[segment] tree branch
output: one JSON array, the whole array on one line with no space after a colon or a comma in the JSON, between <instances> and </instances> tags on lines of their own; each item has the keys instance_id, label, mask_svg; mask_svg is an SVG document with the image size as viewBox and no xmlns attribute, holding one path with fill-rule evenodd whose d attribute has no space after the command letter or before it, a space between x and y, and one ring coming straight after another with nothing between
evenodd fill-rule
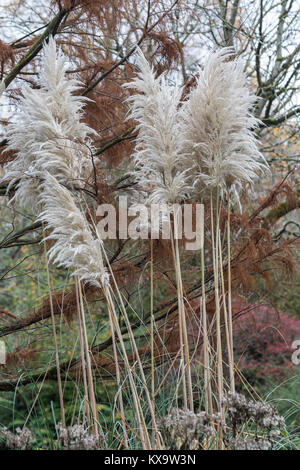
<instances>
[{"instance_id":1,"label":"tree branch","mask_svg":"<svg viewBox=\"0 0 300 470\"><path fill-rule=\"evenodd\" d=\"M285 114L276 118L268 117L270 118L261 119L262 123L259 127L266 127L264 126L271 127L275 127L281 124L285 121L286 121L292 117L296 116L296 115L300 114L300 106L298 106Z\"/></svg>"},{"instance_id":2,"label":"tree branch","mask_svg":"<svg viewBox=\"0 0 300 470\"><path fill-rule=\"evenodd\" d=\"M144 31L141 37L138 41L136 45L121 59L102 75L93 83L85 89L82 93L83 96L87 95L91 91L118 67L127 61L130 57L141 44L150 31L152 31L162 20L174 7L178 2L180 0L175 0L169 9L163 13L163 15L152 25L148 28L149 16L149 3L148 6L148 10L146 22Z\"/></svg>"}]
</instances>

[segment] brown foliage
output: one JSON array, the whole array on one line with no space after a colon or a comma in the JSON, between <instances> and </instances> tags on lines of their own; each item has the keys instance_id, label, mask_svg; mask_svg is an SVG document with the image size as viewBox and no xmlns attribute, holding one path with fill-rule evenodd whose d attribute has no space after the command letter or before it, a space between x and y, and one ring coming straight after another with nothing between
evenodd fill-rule
<instances>
[{"instance_id":1,"label":"brown foliage","mask_svg":"<svg viewBox=\"0 0 300 470\"><path fill-rule=\"evenodd\" d=\"M114 276L119 287L119 288L128 287L137 279L141 271L140 269L129 262L125 259L121 259L121 260L114 263L114 267L113 272L114 272Z\"/></svg>"},{"instance_id":2,"label":"brown foliage","mask_svg":"<svg viewBox=\"0 0 300 470\"><path fill-rule=\"evenodd\" d=\"M284 196L287 202L292 209L298 207L298 196L297 194L286 181L292 172L290 171L283 180L276 185L267 195L263 200L259 206L250 217L251 221L253 219L263 212L266 208L274 208L279 201L279 196ZM273 223L277 220L275 219L270 218L269 222Z\"/></svg>"},{"instance_id":3,"label":"brown foliage","mask_svg":"<svg viewBox=\"0 0 300 470\"><path fill-rule=\"evenodd\" d=\"M29 348L22 348L18 347L11 353L6 353L6 362L5 366L6 368L10 368L13 366L22 366L26 365L36 357L37 353L37 351Z\"/></svg>"},{"instance_id":4,"label":"brown foliage","mask_svg":"<svg viewBox=\"0 0 300 470\"><path fill-rule=\"evenodd\" d=\"M152 40L153 44L153 48L152 59L159 75L166 70L170 70L173 66L178 64L182 58L183 50L182 52L182 47L175 39L170 37L165 31L156 32L153 31L148 34L148 37Z\"/></svg>"},{"instance_id":5,"label":"brown foliage","mask_svg":"<svg viewBox=\"0 0 300 470\"><path fill-rule=\"evenodd\" d=\"M11 150L9 151L5 151L5 146L4 148L0 148L0 165L2 165L10 161L14 160L15 157L16 159L16 152Z\"/></svg>"},{"instance_id":6,"label":"brown foliage","mask_svg":"<svg viewBox=\"0 0 300 470\"><path fill-rule=\"evenodd\" d=\"M53 305L54 313L55 315L59 315L64 318L67 323L70 323L76 315L77 310L76 291L74 286L71 291L65 292L64 290L60 291L54 291L51 293ZM43 301L41 307L38 309L31 315L25 319L20 320L26 322L26 325L34 323L50 317L50 297L46 296ZM84 290L85 296L90 301L94 298L95 294L95 288L86 286Z\"/></svg>"},{"instance_id":7,"label":"brown foliage","mask_svg":"<svg viewBox=\"0 0 300 470\"><path fill-rule=\"evenodd\" d=\"M188 77L184 84L183 92L182 95L181 100L184 101L188 100L189 96L189 95L194 88L196 87L197 83L197 79L199 74L194 75L196 76L192 76Z\"/></svg>"},{"instance_id":8,"label":"brown foliage","mask_svg":"<svg viewBox=\"0 0 300 470\"><path fill-rule=\"evenodd\" d=\"M270 276L269 272L280 266L283 271L284 275L291 274L295 268L294 257L290 247L291 243L284 241L278 244L273 239L269 231L261 227L261 219L254 219L248 225L239 235L239 239L234 243L234 251L235 255L232 264L232 270L233 286L236 290L241 285L246 293L254 286L254 282L256 275L262 275L270 289L271 286L270 281ZM241 243L239 240L247 240ZM237 219L237 214L234 218Z\"/></svg>"},{"instance_id":9,"label":"brown foliage","mask_svg":"<svg viewBox=\"0 0 300 470\"><path fill-rule=\"evenodd\" d=\"M13 65L15 61L15 52L13 48L10 45L5 43L0 39L0 67L1 75L3 75L5 65L9 62L11 66L12 65Z\"/></svg>"}]
</instances>

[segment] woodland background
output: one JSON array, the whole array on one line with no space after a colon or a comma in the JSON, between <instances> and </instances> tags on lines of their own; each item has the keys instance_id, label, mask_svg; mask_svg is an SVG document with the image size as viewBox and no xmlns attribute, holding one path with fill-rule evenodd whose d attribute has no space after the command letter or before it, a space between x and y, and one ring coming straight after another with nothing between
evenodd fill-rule
<instances>
[{"instance_id":1,"label":"woodland background","mask_svg":"<svg viewBox=\"0 0 300 470\"><path fill-rule=\"evenodd\" d=\"M43 41L52 34L70 61L68 74L83 83L80 93L90 99L85 108L85 121L97 132L93 143L100 158L88 189L97 203L112 202L117 194L124 194L134 183L130 176L130 159L136 135L135 122L126 120L128 91L121 86L135 76L135 46L140 46L158 74L166 73L169 81L180 80L187 95L195 84L197 72L208 52L218 47L231 46L244 58L249 87L258 98L254 114L262 120L258 133L261 149L272 171L262 176L251 199L243 197L243 214L236 213L233 225L235 261L233 265L235 350L235 358L244 377L239 384L241 390L250 384L257 395L272 400L287 420L295 445L299 445L300 407L299 368L291 363L293 339L300 339L300 278L298 270L300 225L299 212L300 197L299 174L299 105L300 39L299 4L298 0L147 0L82 1L78 0L1 0L0 5L0 80L4 81L6 89L1 98L0 145L0 166L16 156L6 151L6 125L12 119L17 108L23 82L35 87ZM1 218L0 237L0 339L5 341L8 353L6 366L0 366L0 424L13 429L25 423L37 431L37 447L53 447L55 439L55 422L60 419L54 353L51 331L48 285L41 241L41 224L35 222L32 214L8 205L13 189L7 195L7 183L2 183L0 189ZM66 412L69 422L74 422L80 407L77 389L79 378L76 366L76 300L72 280L66 271L51 266L51 285L56 316ZM149 245L118 240L108 245L107 250L116 277L123 293L139 313L140 318L131 318L146 363L148 359L144 327L149 321L150 298L149 285ZM89 337L94 359L94 372L97 377L97 408L106 428L111 429L115 386L110 337L103 300L93 287L86 287L84 294L89 316ZM159 240L154 247L155 277L155 317L165 331L167 352L172 355L178 337L172 332L176 310L176 289L172 273L171 253ZM184 255L182 265L185 288L195 306L200 295L199 260L193 252ZM160 411L163 416L168 406L168 381L163 384ZM164 362L160 357L160 375L164 377ZM208 274L207 291L210 287Z\"/></svg>"}]
</instances>

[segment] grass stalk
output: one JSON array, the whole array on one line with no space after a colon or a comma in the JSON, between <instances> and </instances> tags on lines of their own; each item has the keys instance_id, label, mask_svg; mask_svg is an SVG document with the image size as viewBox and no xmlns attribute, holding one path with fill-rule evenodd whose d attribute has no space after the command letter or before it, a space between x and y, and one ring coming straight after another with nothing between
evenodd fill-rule
<instances>
[{"instance_id":1,"label":"grass stalk","mask_svg":"<svg viewBox=\"0 0 300 470\"><path fill-rule=\"evenodd\" d=\"M154 353L155 355L154 348L154 332L155 320L153 310L154 310L153 299L154 292L153 279L153 241L151 237L150 242L150 295L150 299L151 329L151 390L153 407L155 413L155 360Z\"/></svg>"},{"instance_id":2,"label":"grass stalk","mask_svg":"<svg viewBox=\"0 0 300 470\"><path fill-rule=\"evenodd\" d=\"M106 299L113 327L116 329L117 334L121 347L123 358L129 378L134 400L136 414L141 434L141 437L144 449L150 449L151 447L149 436L139 398L130 365L121 330L119 324L118 317L116 312L112 295L112 289L110 285L103 287L103 292ZM142 365L139 356L137 347L135 342L134 337L123 301L108 258L106 252L102 246L102 252L113 281L119 298L127 329L130 337L131 345L138 361L140 370L142 374L143 385L146 392L150 411L151 413L153 425L157 436L159 436L157 426L156 427L155 415L145 378ZM98 235L97 228L93 222L94 229L97 236ZM123 422L125 424L125 416ZM90 212L87 205L86 205L89 212Z\"/></svg>"},{"instance_id":3,"label":"grass stalk","mask_svg":"<svg viewBox=\"0 0 300 470\"><path fill-rule=\"evenodd\" d=\"M194 410L193 395L191 372L191 367L190 360L188 339L185 308L184 301L182 280L179 249L178 238L178 217L175 207L174 209L174 240L176 242L172 245L173 249L176 278L177 287L178 305L179 318L180 336L180 343L182 350L182 360L183 382L184 389L186 385L187 397L184 395L185 408L187 405L192 412ZM186 376L186 383L185 380L185 374Z\"/></svg>"},{"instance_id":4,"label":"grass stalk","mask_svg":"<svg viewBox=\"0 0 300 470\"><path fill-rule=\"evenodd\" d=\"M55 320L55 317L53 305L53 301L51 289L51 285L49 268L49 264L47 254L47 249L46 245L45 236L44 237L44 248L46 264L47 279L49 294L49 298L51 318L52 330L53 338L55 349L55 356L57 375L57 379L59 395L61 418L62 425L65 427L66 426L65 417L65 413L63 395L62 383L61 379L60 366L58 346L57 340ZM43 231L44 233L44 226Z\"/></svg>"},{"instance_id":5,"label":"grass stalk","mask_svg":"<svg viewBox=\"0 0 300 470\"><path fill-rule=\"evenodd\" d=\"M144 450L150 450L151 446L147 428L145 422L142 410L138 393L136 387L128 357L122 334L119 324L113 301L110 290L111 288L109 287L103 291L106 298L109 310L109 312L113 326L116 330L122 351L124 363L127 371L131 388L133 399L136 416Z\"/></svg>"},{"instance_id":6,"label":"grass stalk","mask_svg":"<svg viewBox=\"0 0 300 470\"><path fill-rule=\"evenodd\" d=\"M128 449L128 437L126 427L126 425L124 407L122 389L120 369L119 365L118 354L115 335L115 331L113 319L111 313L109 315L109 319L112 338L112 343L116 370L116 374L117 384L119 392L120 414L121 417L124 436L124 444L127 449ZM107 300L108 302L108 298L107 296Z\"/></svg>"},{"instance_id":7,"label":"grass stalk","mask_svg":"<svg viewBox=\"0 0 300 470\"><path fill-rule=\"evenodd\" d=\"M227 255L228 260L227 264L228 268L228 309L229 329L230 347L232 362L232 369L230 372L230 387L232 392L235 393L235 385L234 368L233 339L233 329L232 306L232 301L231 278L231 242L230 219L230 198L228 194L228 201L227 224L227 246L228 250Z\"/></svg>"},{"instance_id":8,"label":"grass stalk","mask_svg":"<svg viewBox=\"0 0 300 470\"><path fill-rule=\"evenodd\" d=\"M224 411L222 405L223 391L224 387L223 370L222 345L221 328L220 308L219 287L219 263L218 250L219 242L218 244L219 230L219 196L217 196L216 207L216 227L214 227L213 204L212 192L210 196L211 218L211 232L213 260L214 275L215 293L216 326L217 354L217 393L218 409L221 415L222 422L224 418Z\"/></svg>"},{"instance_id":9,"label":"grass stalk","mask_svg":"<svg viewBox=\"0 0 300 470\"><path fill-rule=\"evenodd\" d=\"M211 414L213 410L212 398L211 379L210 353L210 347L208 333L207 317L206 306L205 278L205 262L204 245L201 249L201 273L202 295L201 301L202 305L202 315L203 333L204 367L204 383L205 405L205 411L209 414Z\"/></svg>"},{"instance_id":10,"label":"grass stalk","mask_svg":"<svg viewBox=\"0 0 300 470\"><path fill-rule=\"evenodd\" d=\"M179 283L177 282L178 276L176 269L177 264L176 263L176 258L174 242L174 238L172 236L171 241L172 249L174 261L174 265L176 274L177 292L178 311L179 333L180 358L179 370L181 371L181 378L177 387L176 388L178 391L180 383L182 383L183 403L184 409L186 410L188 409L187 388L186 382L185 365L184 343L183 338L182 312L180 298L179 287Z\"/></svg>"},{"instance_id":11,"label":"grass stalk","mask_svg":"<svg viewBox=\"0 0 300 470\"><path fill-rule=\"evenodd\" d=\"M77 309L78 329L79 333L80 347L80 354L82 370L83 383L84 387L84 408L83 406L84 413L84 417L83 422L87 416L88 427L90 424L90 412L88 398L88 387L87 383L86 364L84 344L84 340L82 328L81 315L81 310L79 298L78 285L79 281L76 276L75 285L76 301Z\"/></svg>"},{"instance_id":12,"label":"grass stalk","mask_svg":"<svg viewBox=\"0 0 300 470\"><path fill-rule=\"evenodd\" d=\"M226 297L223 267L222 250L220 232L219 230L219 237L218 241L219 245L219 252L220 270L221 282L223 302L224 318L226 338L227 350L228 358L228 362L230 378L230 382L231 384L233 379L234 381L234 366L232 352L230 336L229 329L228 312L226 302Z\"/></svg>"},{"instance_id":13,"label":"grass stalk","mask_svg":"<svg viewBox=\"0 0 300 470\"><path fill-rule=\"evenodd\" d=\"M120 304L129 336L132 348L136 358L144 387L145 392L151 416L153 428L157 443L161 442L160 441L160 436L158 431L154 409L150 394L147 385L147 383L142 364L131 325L123 300L122 296L120 292L108 259L105 250L103 250L104 255L111 275ZM111 293L109 297L111 298ZM122 341L123 339L121 334Z\"/></svg>"},{"instance_id":14,"label":"grass stalk","mask_svg":"<svg viewBox=\"0 0 300 470\"><path fill-rule=\"evenodd\" d=\"M93 420L93 424L92 429L94 434L98 434L98 418L94 387L92 369L91 364L90 353L88 345L88 340L86 326L85 312L84 308L82 291L81 288L81 284L79 280L77 280L78 284L78 289L81 311L82 327L84 344L84 348L86 364L87 378L89 397Z\"/></svg>"}]
</instances>

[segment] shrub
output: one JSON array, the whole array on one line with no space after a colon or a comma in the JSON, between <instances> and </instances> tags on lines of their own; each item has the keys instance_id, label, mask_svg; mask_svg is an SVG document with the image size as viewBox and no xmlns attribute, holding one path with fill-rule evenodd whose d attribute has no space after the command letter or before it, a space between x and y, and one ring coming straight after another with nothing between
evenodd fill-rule
<instances>
[{"instance_id":1,"label":"shrub","mask_svg":"<svg viewBox=\"0 0 300 470\"><path fill-rule=\"evenodd\" d=\"M234 322L235 346L235 359L239 369L250 382L257 380L264 383L265 378L270 378L276 376L278 380L285 378L288 373L293 370L294 366L291 359L292 353L292 344L295 339L300 339L300 320L285 313L279 312L269 306L265 305L253 306L253 308L246 307L242 301L235 301L234 311L239 312L247 308L247 312Z\"/></svg>"}]
</instances>

